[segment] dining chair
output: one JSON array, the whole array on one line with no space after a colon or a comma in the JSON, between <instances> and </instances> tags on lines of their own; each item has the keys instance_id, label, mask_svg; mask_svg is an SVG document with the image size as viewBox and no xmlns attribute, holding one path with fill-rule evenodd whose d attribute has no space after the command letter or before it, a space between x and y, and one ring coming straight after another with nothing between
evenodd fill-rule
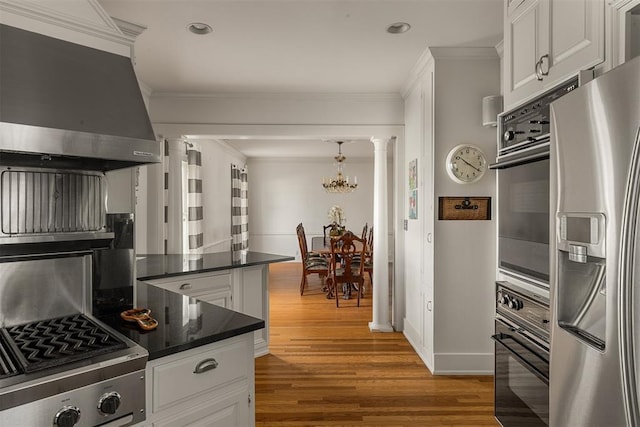
<instances>
[{"instance_id":1,"label":"dining chair","mask_svg":"<svg viewBox=\"0 0 640 427\"><path fill-rule=\"evenodd\" d=\"M362 239L367 239L368 227L368 223L365 223L365 226L364 224L361 236Z\"/></svg>"},{"instance_id":2,"label":"dining chair","mask_svg":"<svg viewBox=\"0 0 640 427\"><path fill-rule=\"evenodd\" d=\"M364 266L364 271L368 273L370 278L371 286L373 286L372 276L373 274L373 227L368 229L367 250Z\"/></svg>"},{"instance_id":3,"label":"dining chair","mask_svg":"<svg viewBox=\"0 0 640 427\"><path fill-rule=\"evenodd\" d=\"M330 230L336 225L333 223L326 225L323 226L323 236L325 244L325 245L329 242L328 237L330 237Z\"/></svg>"},{"instance_id":4,"label":"dining chair","mask_svg":"<svg viewBox=\"0 0 640 427\"><path fill-rule=\"evenodd\" d=\"M330 278L327 281L330 288L336 301L336 307L339 307L339 295L338 288L341 283L343 286L343 293L350 292L354 285L357 292L357 305L359 308L364 281L364 264L360 262L354 262L355 256L360 256L360 259L364 259L366 248L366 240L356 236L352 232L348 231L341 236L331 240Z\"/></svg>"},{"instance_id":5,"label":"dining chair","mask_svg":"<svg viewBox=\"0 0 640 427\"><path fill-rule=\"evenodd\" d=\"M302 276L300 286L300 295L303 295L304 290L308 283L307 278L308 274L318 274L323 285L326 277L328 276L329 270L329 263L327 259L320 255L309 253L303 225L299 223L296 229L300 250L302 265Z\"/></svg>"}]
</instances>

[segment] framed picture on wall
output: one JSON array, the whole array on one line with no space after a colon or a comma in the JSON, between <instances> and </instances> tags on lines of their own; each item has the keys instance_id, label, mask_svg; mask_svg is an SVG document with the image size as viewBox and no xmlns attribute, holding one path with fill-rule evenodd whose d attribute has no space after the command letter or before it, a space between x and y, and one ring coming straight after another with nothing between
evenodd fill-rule
<instances>
[{"instance_id":1,"label":"framed picture on wall","mask_svg":"<svg viewBox=\"0 0 640 427\"><path fill-rule=\"evenodd\" d=\"M418 204L418 195L417 184L418 180L417 173L417 159L414 159L409 162L408 178L409 186L409 219L418 219L418 212L417 208Z\"/></svg>"},{"instance_id":2,"label":"framed picture on wall","mask_svg":"<svg viewBox=\"0 0 640 427\"><path fill-rule=\"evenodd\" d=\"M410 190L409 199L409 219L417 219L418 217L417 205L418 203L418 191L419 190L415 189L414 190Z\"/></svg>"},{"instance_id":3,"label":"framed picture on wall","mask_svg":"<svg viewBox=\"0 0 640 427\"><path fill-rule=\"evenodd\" d=\"M417 189L417 159L415 159L409 162L409 190L413 190Z\"/></svg>"}]
</instances>

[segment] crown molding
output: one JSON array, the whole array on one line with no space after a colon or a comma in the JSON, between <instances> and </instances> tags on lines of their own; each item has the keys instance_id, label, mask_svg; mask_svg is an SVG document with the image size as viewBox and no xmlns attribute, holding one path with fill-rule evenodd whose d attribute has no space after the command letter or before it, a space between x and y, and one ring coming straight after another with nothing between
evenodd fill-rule
<instances>
[{"instance_id":1,"label":"crown molding","mask_svg":"<svg viewBox=\"0 0 640 427\"><path fill-rule=\"evenodd\" d=\"M134 42L134 38L124 33L102 7L97 0L85 0L88 5L100 22L93 21L81 16L71 16L50 6L56 2L50 2L27 0L0 0L0 21L3 23L71 42L103 50L106 50L129 57L131 48ZM78 35L88 36L79 41ZM108 50L105 46L110 46Z\"/></svg>"},{"instance_id":2,"label":"crown molding","mask_svg":"<svg viewBox=\"0 0 640 427\"><path fill-rule=\"evenodd\" d=\"M401 91L402 97L406 98L414 86L423 75L426 69L438 59L482 60L493 59L499 59L496 47L428 47L422 54L412 69Z\"/></svg>"},{"instance_id":3,"label":"crown molding","mask_svg":"<svg viewBox=\"0 0 640 427\"><path fill-rule=\"evenodd\" d=\"M400 101L402 100L398 93L326 93L304 92L287 92L265 93L258 92L210 93L194 93L164 92L152 91L151 97L158 99L166 98L177 99L205 99L209 98L214 99L256 99L267 100L271 99L286 100L344 101L346 100L367 102L376 101L387 101L391 100Z\"/></svg>"}]
</instances>

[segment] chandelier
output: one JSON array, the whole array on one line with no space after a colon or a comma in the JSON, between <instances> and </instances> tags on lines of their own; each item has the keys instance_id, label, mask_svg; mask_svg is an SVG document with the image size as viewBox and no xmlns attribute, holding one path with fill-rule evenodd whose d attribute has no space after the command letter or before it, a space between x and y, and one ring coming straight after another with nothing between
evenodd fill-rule
<instances>
[{"instance_id":1,"label":"chandelier","mask_svg":"<svg viewBox=\"0 0 640 427\"><path fill-rule=\"evenodd\" d=\"M323 177L322 185L327 193L349 193L356 189L358 185L357 182L357 177L354 176L353 182L349 183L349 176L344 177L343 169L346 158L341 152L341 146L344 141L337 141L338 147L338 155L333 158L336 160L336 166L338 171L335 178L329 177Z\"/></svg>"}]
</instances>

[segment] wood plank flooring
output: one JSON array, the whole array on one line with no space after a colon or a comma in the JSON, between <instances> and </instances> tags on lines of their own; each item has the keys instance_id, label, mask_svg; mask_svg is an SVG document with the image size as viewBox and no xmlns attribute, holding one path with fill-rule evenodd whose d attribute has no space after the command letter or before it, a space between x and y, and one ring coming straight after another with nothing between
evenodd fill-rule
<instances>
[{"instance_id":1,"label":"wood plank flooring","mask_svg":"<svg viewBox=\"0 0 640 427\"><path fill-rule=\"evenodd\" d=\"M301 268L300 263L279 263L270 265L270 354L256 359L256 425L262 426L497 426L493 413L493 378L489 376L432 376L401 333L370 333L368 323L371 319L371 298L368 294L357 308L355 300L340 300L340 308L335 308L335 301L326 299L317 276L309 276L309 286L303 297L299 295Z\"/></svg>"}]
</instances>

